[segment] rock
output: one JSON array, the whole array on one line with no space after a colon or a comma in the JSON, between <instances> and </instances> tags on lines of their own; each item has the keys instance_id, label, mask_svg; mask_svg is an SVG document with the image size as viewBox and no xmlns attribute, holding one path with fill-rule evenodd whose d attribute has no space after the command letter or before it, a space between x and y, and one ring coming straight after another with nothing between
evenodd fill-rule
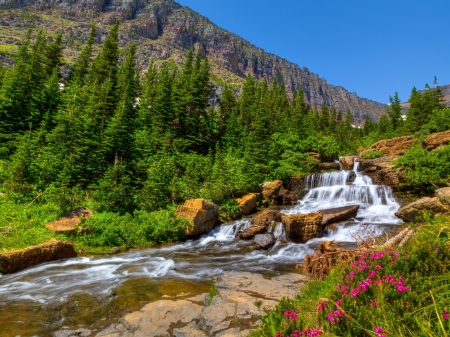
<instances>
[{"instance_id":1,"label":"rock","mask_svg":"<svg viewBox=\"0 0 450 337\"><path fill-rule=\"evenodd\" d=\"M52 231L58 233L71 232L75 231L76 227L81 224L80 218L86 219L93 216L92 212L89 208L85 207L80 207L69 213L65 215L57 220L46 225L47 228ZM83 231L80 227L77 232Z\"/></svg>"},{"instance_id":2,"label":"rock","mask_svg":"<svg viewBox=\"0 0 450 337\"><path fill-rule=\"evenodd\" d=\"M436 190L435 193L441 203L448 207L449 205L450 207L450 187L444 187L446 188L441 188Z\"/></svg>"},{"instance_id":3,"label":"rock","mask_svg":"<svg viewBox=\"0 0 450 337\"><path fill-rule=\"evenodd\" d=\"M340 170L340 166L339 163L335 162L330 162L326 163L319 163L318 165L318 169L322 171L333 170Z\"/></svg>"},{"instance_id":4,"label":"rock","mask_svg":"<svg viewBox=\"0 0 450 337\"><path fill-rule=\"evenodd\" d=\"M323 216L321 212L314 212L316 213L302 214L282 214L282 222L286 230L286 234L287 238L294 242L304 243L311 239L316 238L322 237L323 233L322 220Z\"/></svg>"},{"instance_id":5,"label":"rock","mask_svg":"<svg viewBox=\"0 0 450 337\"><path fill-rule=\"evenodd\" d=\"M242 214L244 215L248 215L255 211L256 207L257 197L255 194L248 194L240 198L235 199L235 200L239 205Z\"/></svg>"},{"instance_id":6,"label":"rock","mask_svg":"<svg viewBox=\"0 0 450 337\"><path fill-rule=\"evenodd\" d=\"M53 239L45 243L19 250L3 253L0 254L0 273L5 274L17 272L17 271L43 263L63 259L76 257L77 255L73 247L70 243Z\"/></svg>"},{"instance_id":7,"label":"rock","mask_svg":"<svg viewBox=\"0 0 450 337\"><path fill-rule=\"evenodd\" d=\"M403 155L406 151L408 149L413 145L414 140L414 136L410 135L411 136L405 136L382 140L371 145L369 149L372 150L382 151L384 155Z\"/></svg>"},{"instance_id":8,"label":"rock","mask_svg":"<svg viewBox=\"0 0 450 337\"><path fill-rule=\"evenodd\" d=\"M425 140L426 150L430 151L447 144L450 143L450 130L447 130L447 131L430 134Z\"/></svg>"},{"instance_id":9,"label":"rock","mask_svg":"<svg viewBox=\"0 0 450 337\"><path fill-rule=\"evenodd\" d=\"M257 214L252 220L250 227L245 230L240 234L239 239L252 239L256 234L260 234L266 232L273 221L277 222L281 221L281 214L277 211L266 209Z\"/></svg>"},{"instance_id":10,"label":"rock","mask_svg":"<svg viewBox=\"0 0 450 337\"><path fill-rule=\"evenodd\" d=\"M184 219L188 220L192 225L185 228L185 233L187 238L196 238L203 234L206 234L212 230L219 217L219 207L213 203L210 202L204 199L194 199L190 200L186 200L183 206L181 205L177 206L176 215Z\"/></svg>"},{"instance_id":11,"label":"rock","mask_svg":"<svg viewBox=\"0 0 450 337\"><path fill-rule=\"evenodd\" d=\"M321 156L319 153L313 152L308 152L307 154L312 157L319 163L322 161Z\"/></svg>"},{"instance_id":12,"label":"rock","mask_svg":"<svg viewBox=\"0 0 450 337\"><path fill-rule=\"evenodd\" d=\"M268 182L262 184L262 194L264 198L271 201L279 197L279 192L283 184L281 180L274 180L276 181Z\"/></svg>"},{"instance_id":13,"label":"rock","mask_svg":"<svg viewBox=\"0 0 450 337\"><path fill-rule=\"evenodd\" d=\"M373 183L377 185L384 185L389 186L395 190L400 190L400 183L404 182L406 178L401 169L397 170L396 171L393 161L397 159L397 156L384 156L382 157L370 160L363 160L360 165L361 167L362 173L368 176L372 179Z\"/></svg>"},{"instance_id":14,"label":"rock","mask_svg":"<svg viewBox=\"0 0 450 337\"><path fill-rule=\"evenodd\" d=\"M115 254L120 252L120 249L117 247L112 247L109 253L110 254Z\"/></svg>"},{"instance_id":15,"label":"rock","mask_svg":"<svg viewBox=\"0 0 450 337\"><path fill-rule=\"evenodd\" d=\"M192 322L182 328L175 328L173 331L173 336L176 337L200 337L207 336L206 332L202 331L197 325L195 322Z\"/></svg>"},{"instance_id":16,"label":"rock","mask_svg":"<svg viewBox=\"0 0 450 337\"><path fill-rule=\"evenodd\" d=\"M91 330L80 328L81 329L73 330L62 330L52 333L52 337L86 337L91 336L92 332Z\"/></svg>"},{"instance_id":17,"label":"rock","mask_svg":"<svg viewBox=\"0 0 450 337\"><path fill-rule=\"evenodd\" d=\"M406 222L413 222L421 220L424 212L428 212L434 215L444 214L450 211L446 206L439 201L438 197L428 198L430 197L425 197L414 202L406 206L399 209L395 214L399 218Z\"/></svg>"},{"instance_id":18,"label":"rock","mask_svg":"<svg viewBox=\"0 0 450 337\"><path fill-rule=\"evenodd\" d=\"M294 205L298 203L299 198L297 194L289 193L290 194L283 195L282 202L283 205Z\"/></svg>"},{"instance_id":19,"label":"rock","mask_svg":"<svg viewBox=\"0 0 450 337\"><path fill-rule=\"evenodd\" d=\"M359 205L354 205L352 206L347 206L329 209L324 210L320 210L320 211L323 215L322 222L322 226L326 226L332 224L343 221L345 221L351 218L355 218L359 209Z\"/></svg>"},{"instance_id":20,"label":"rock","mask_svg":"<svg viewBox=\"0 0 450 337\"><path fill-rule=\"evenodd\" d=\"M267 233L265 234L259 234L255 235L254 240L255 244L259 246L260 248L264 249L268 249L272 247L276 242L276 239L272 233Z\"/></svg>"},{"instance_id":21,"label":"rock","mask_svg":"<svg viewBox=\"0 0 450 337\"><path fill-rule=\"evenodd\" d=\"M340 157L339 160L341 166L343 170L347 171L352 169L354 164L355 158L354 156L348 156L344 157Z\"/></svg>"}]
</instances>

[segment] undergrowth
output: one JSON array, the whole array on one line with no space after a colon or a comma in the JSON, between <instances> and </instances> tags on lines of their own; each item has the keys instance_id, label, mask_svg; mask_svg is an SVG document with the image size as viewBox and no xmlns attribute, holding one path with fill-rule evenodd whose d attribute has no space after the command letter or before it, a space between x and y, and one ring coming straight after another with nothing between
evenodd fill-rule
<instances>
[{"instance_id":1,"label":"undergrowth","mask_svg":"<svg viewBox=\"0 0 450 337\"><path fill-rule=\"evenodd\" d=\"M399 249L386 249L369 253L346 266L338 266L322 281L311 281L302 289L302 293L293 299L282 299L275 309L262 319L263 325L250 336L309 336L375 336L379 337L400 336L448 336L450 329L449 311L450 307L450 219L446 217L438 217L415 229L417 234L406 247Z\"/></svg>"}]
</instances>

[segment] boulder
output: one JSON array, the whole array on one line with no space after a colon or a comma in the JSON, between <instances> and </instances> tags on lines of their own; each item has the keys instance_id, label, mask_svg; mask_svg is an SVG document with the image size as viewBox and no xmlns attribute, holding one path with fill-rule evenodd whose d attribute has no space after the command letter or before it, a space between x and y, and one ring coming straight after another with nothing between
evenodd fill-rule
<instances>
[{"instance_id":1,"label":"boulder","mask_svg":"<svg viewBox=\"0 0 450 337\"><path fill-rule=\"evenodd\" d=\"M348 220L351 218L357 217L356 216L359 209L359 205L354 205L350 206L347 206L329 209L319 211L321 212L323 216L322 221L322 226L326 227L325 226L339 222Z\"/></svg>"},{"instance_id":2,"label":"boulder","mask_svg":"<svg viewBox=\"0 0 450 337\"><path fill-rule=\"evenodd\" d=\"M288 193L290 194L283 195L282 202L283 205L293 205L297 204L297 203L299 199L298 195L293 193Z\"/></svg>"},{"instance_id":3,"label":"boulder","mask_svg":"<svg viewBox=\"0 0 450 337\"><path fill-rule=\"evenodd\" d=\"M430 197L425 197L405 206L400 209L394 214L399 218L406 222L411 222L420 221L423 216L423 212L428 212L434 215L444 214L450 211L450 209L440 202L438 197L428 198Z\"/></svg>"},{"instance_id":4,"label":"boulder","mask_svg":"<svg viewBox=\"0 0 450 337\"><path fill-rule=\"evenodd\" d=\"M340 166L338 162L328 162L326 163L319 163L318 165L318 169L322 171L331 170L340 170Z\"/></svg>"},{"instance_id":5,"label":"boulder","mask_svg":"<svg viewBox=\"0 0 450 337\"><path fill-rule=\"evenodd\" d=\"M250 227L243 231L239 236L240 239L252 239L256 234L260 234L266 232L273 221L277 222L281 222L281 214L277 211L266 209L257 214L253 219L250 225Z\"/></svg>"},{"instance_id":6,"label":"boulder","mask_svg":"<svg viewBox=\"0 0 450 337\"><path fill-rule=\"evenodd\" d=\"M45 226L52 231L57 233L72 232L81 224L81 218L86 219L93 216L92 212L89 208L85 207L80 207L65 215L57 220L50 223ZM78 232L81 232L83 230L80 228L78 228Z\"/></svg>"},{"instance_id":7,"label":"boulder","mask_svg":"<svg viewBox=\"0 0 450 337\"><path fill-rule=\"evenodd\" d=\"M450 206L450 187L444 187L446 188L441 188L436 190L435 193L440 202L446 206Z\"/></svg>"},{"instance_id":8,"label":"boulder","mask_svg":"<svg viewBox=\"0 0 450 337\"><path fill-rule=\"evenodd\" d=\"M354 164L355 158L354 156L347 156L345 157L341 157L339 158L339 162L343 170L348 171L348 170L352 170Z\"/></svg>"},{"instance_id":9,"label":"boulder","mask_svg":"<svg viewBox=\"0 0 450 337\"><path fill-rule=\"evenodd\" d=\"M176 216L178 216L189 221L192 225L185 228L185 233L187 238L196 238L203 234L210 232L213 228L219 217L219 207L213 203L208 201L204 199L193 199L185 201L184 205L178 205L176 212Z\"/></svg>"},{"instance_id":10,"label":"boulder","mask_svg":"<svg viewBox=\"0 0 450 337\"><path fill-rule=\"evenodd\" d=\"M276 242L276 239L272 233L267 233L265 234L259 234L255 235L254 240L255 244L259 246L260 248L264 249L268 249L272 247Z\"/></svg>"},{"instance_id":11,"label":"boulder","mask_svg":"<svg viewBox=\"0 0 450 337\"><path fill-rule=\"evenodd\" d=\"M383 152L384 155L403 155L406 151L408 149L413 145L414 140L414 136L410 135L411 136L405 136L382 140L375 143L370 146L369 150L375 150Z\"/></svg>"},{"instance_id":12,"label":"boulder","mask_svg":"<svg viewBox=\"0 0 450 337\"><path fill-rule=\"evenodd\" d=\"M323 231L322 220L323 216L321 212L313 212L315 213L303 214L287 214L282 216L282 222L286 230L286 234L287 238L294 242L300 243L304 243L311 239L315 238L319 238L323 236Z\"/></svg>"},{"instance_id":13,"label":"boulder","mask_svg":"<svg viewBox=\"0 0 450 337\"><path fill-rule=\"evenodd\" d=\"M235 199L235 200L239 205L242 214L245 215L251 214L256 208L257 198L258 197L254 194L248 194L240 198Z\"/></svg>"},{"instance_id":14,"label":"boulder","mask_svg":"<svg viewBox=\"0 0 450 337\"><path fill-rule=\"evenodd\" d=\"M406 178L401 169L395 169L393 161L397 159L397 156L384 156L379 158L368 160L363 160L360 165L363 174L369 176L372 180L374 184L379 185L384 185L389 186L395 190L400 189L400 183L404 182Z\"/></svg>"},{"instance_id":15,"label":"boulder","mask_svg":"<svg viewBox=\"0 0 450 337\"><path fill-rule=\"evenodd\" d=\"M295 194L297 201L301 199L307 194L309 190L309 186L306 185L306 181L305 177L307 177L307 175L299 175L295 176L290 176L287 184L287 188L292 192L289 194Z\"/></svg>"},{"instance_id":16,"label":"boulder","mask_svg":"<svg viewBox=\"0 0 450 337\"><path fill-rule=\"evenodd\" d=\"M13 273L21 270L30 267L43 263L63 259L76 257L77 255L73 247L70 243L53 239L45 243L19 250L2 253L0 255L0 273L4 274Z\"/></svg>"},{"instance_id":17,"label":"boulder","mask_svg":"<svg viewBox=\"0 0 450 337\"><path fill-rule=\"evenodd\" d=\"M281 180L274 180L276 181L268 182L262 184L262 194L264 198L269 200L273 200L279 197L279 192L283 184Z\"/></svg>"},{"instance_id":18,"label":"boulder","mask_svg":"<svg viewBox=\"0 0 450 337\"><path fill-rule=\"evenodd\" d=\"M447 130L447 131L430 134L425 140L426 149L429 151L433 150L448 144L449 142L450 144L450 130Z\"/></svg>"}]
</instances>

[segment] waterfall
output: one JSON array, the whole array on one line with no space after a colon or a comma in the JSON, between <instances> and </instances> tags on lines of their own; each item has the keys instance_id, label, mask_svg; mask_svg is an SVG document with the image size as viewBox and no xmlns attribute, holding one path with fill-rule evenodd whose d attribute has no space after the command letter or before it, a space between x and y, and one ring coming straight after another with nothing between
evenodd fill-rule
<instances>
[{"instance_id":1,"label":"waterfall","mask_svg":"<svg viewBox=\"0 0 450 337\"><path fill-rule=\"evenodd\" d=\"M310 190L296 207L285 211L285 213L308 213L320 210L351 205L360 205L356 220L366 224L397 224L402 221L394 215L400 206L395 199L391 188L387 186L374 185L370 177L362 175L359 169L359 162L355 161L352 170L344 171L344 170L319 174L311 174L305 178L305 184Z\"/></svg>"}]
</instances>

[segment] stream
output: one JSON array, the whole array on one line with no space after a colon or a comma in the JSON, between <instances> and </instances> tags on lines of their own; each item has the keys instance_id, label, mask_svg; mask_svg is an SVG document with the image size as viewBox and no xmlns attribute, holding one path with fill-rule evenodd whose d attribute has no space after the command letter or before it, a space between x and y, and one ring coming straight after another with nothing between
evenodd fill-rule
<instances>
[{"instance_id":1,"label":"stream","mask_svg":"<svg viewBox=\"0 0 450 337\"><path fill-rule=\"evenodd\" d=\"M294 271L296 263L301 263L306 255L314 252L314 248L323 240L334 240L342 243L344 247L355 247L355 238L366 238L370 236L379 236L386 232L393 231L402 221L393 215L400 207L389 187L373 185L371 179L358 172L359 162L355 163L352 171L342 171L309 175L306 182L310 190L296 205L283 208L281 212L289 214L314 212L318 210L353 205L360 205L357 216L354 220L332 226L326 230L323 238L311 240L304 244L286 243L283 226L279 224L270 229L279 241L270 250L255 250L252 241L243 241L236 238L236 234L250 226L251 217L217 226L209 233L198 239L140 250L132 250L114 255L83 257L43 264L14 274L0 275L0 337L49 336L61 327L99 329L106 326L127 312L137 310L145 304L167 296L174 297L181 293L193 295L208 292L210 279L224 271L256 272L268 277Z\"/></svg>"}]
</instances>

